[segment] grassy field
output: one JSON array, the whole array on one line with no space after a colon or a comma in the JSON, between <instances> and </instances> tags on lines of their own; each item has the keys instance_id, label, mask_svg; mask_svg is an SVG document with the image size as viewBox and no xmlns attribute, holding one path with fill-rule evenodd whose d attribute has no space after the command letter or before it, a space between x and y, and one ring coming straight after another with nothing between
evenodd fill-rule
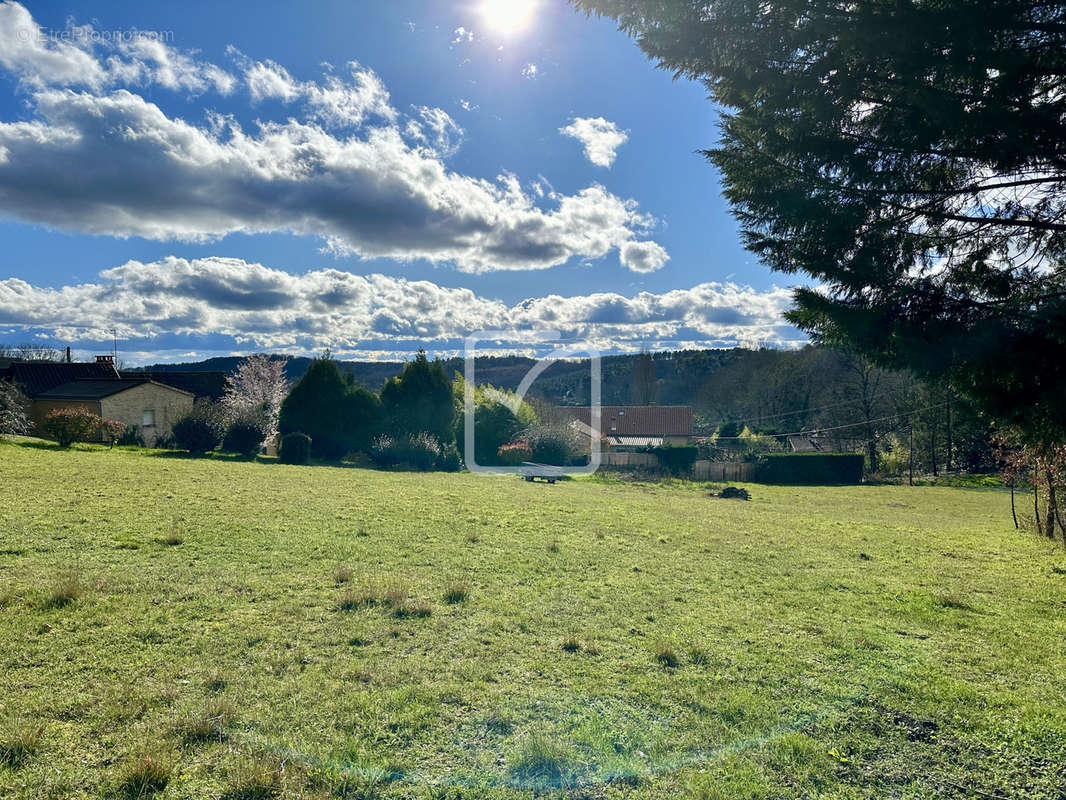
<instances>
[{"instance_id":1,"label":"grassy field","mask_svg":"<svg viewBox=\"0 0 1066 800\"><path fill-rule=\"evenodd\" d=\"M1066 798L1066 553L1043 540L1015 532L1003 492L925 487L782 488L751 485L752 502L715 499L699 484L650 485L591 479L546 486L516 479L251 463L79 446L68 452L25 440L0 444L0 797L348 798L765 798Z\"/></svg>"}]
</instances>

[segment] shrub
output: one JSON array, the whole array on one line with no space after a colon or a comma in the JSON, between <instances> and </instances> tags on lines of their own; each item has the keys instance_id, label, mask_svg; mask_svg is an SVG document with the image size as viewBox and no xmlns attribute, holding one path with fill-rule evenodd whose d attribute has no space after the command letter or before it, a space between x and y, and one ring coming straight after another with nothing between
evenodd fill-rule
<instances>
[{"instance_id":1,"label":"shrub","mask_svg":"<svg viewBox=\"0 0 1066 800\"><path fill-rule=\"evenodd\" d=\"M311 437L301 432L295 432L284 435L281 439L279 453L279 461L288 464L306 464L310 456L312 443Z\"/></svg>"},{"instance_id":2,"label":"shrub","mask_svg":"<svg viewBox=\"0 0 1066 800\"><path fill-rule=\"evenodd\" d=\"M99 427L99 432L102 437L106 441L112 446L118 442L120 438L124 433L127 426L122 422L117 420L104 418L100 420Z\"/></svg>"},{"instance_id":3,"label":"shrub","mask_svg":"<svg viewBox=\"0 0 1066 800\"><path fill-rule=\"evenodd\" d=\"M727 422L720 425L717 429L715 433L716 438L734 439L740 436L741 432L741 425L737 422Z\"/></svg>"},{"instance_id":4,"label":"shrub","mask_svg":"<svg viewBox=\"0 0 1066 800\"><path fill-rule=\"evenodd\" d=\"M130 446L145 447L146 445L140 426L134 425L128 425L120 434L116 442L119 446Z\"/></svg>"},{"instance_id":5,"label":"shrub","mask_svg":"<svg viewBox=\"0 0 1066 800\"><path fill-rule=\"evenodd\" d=\"M531 460L538 463L561 466L570 464L583 455L583 449L587 443L574 429L567 425L534 425L523 431L523 440L528 443L531 453Z\"/></svg>"},{"instance_id":6,"label":"shrub","mask_svg":"<svg viewBox=\"0 0 1066 800\"><path fill-rule=\"evenodd\" d=\"M220 410L211 403L198 401L193 408L174 423L172 433L179 448L194 453L204 453L216 449L222 443L224 428Z\"/></svg>"},{"instance_id":7,"label":"shrub","mask_svg":"<svg viewBox=\"0 0 1066 800\"><path fill-rule=\"evenodd\" d=\"M530 446L527 442L513 442L515 443L505 444L498 449L497 456L500 463L509 466L518 466L524 462L531 461L533 456L532 450Z\"/></svg>"},{"instance_id":8,"label":"shrub","mask_svg":"<svg viewBox=\"0 0 1066 800\"><path fill-rule=\"evenodd\" d=\"M248 457L255 455L262 445L265 436L264 425L262 421L249 418L236 420L230 425L225 434L222 445L223 450L230 452L235 452Z\"/></svg>"},{"instance_id":9,"label":"shrub","mask_svg":"<svg viewBox=\"0 0 1066 800\"><path fill-rule=\"evenodd\" d=\"M399 454L401 463L406 463L415 468L424 471L434 468L443 452L438 439L432 434L424 431L411 436L402 437L399 444Z\"/></svg>"},{"instance_id":10,"label":"shrub","mask_svg":"<svg viewBox=\"0 0 1066 800\"><path fill-rule=\"evenodd\" d=\"M373 463L378 466L387 468L398 463L398 453L395 440L390 436L382 434L373 439L368 450L368 455Z\"/></svg>"},{"instance_id":11,"label":"shrub","mask_svg":"<svg viewBox=\"0 0 1066 800\"><path fill-rule=\"evenodd\" d=\"M438 464L439 468L443 471L448 472L457 472L463 469L463 462L458 449L455 444L450 443L443 448Z\"/></svg>"},{"instance_id":12,"label":"shrub","mask_svg":"<svg viewBox=\"0 0 1066 800\"><path fill-rule=\"evenodd\" d=\"M57 408L48 413L43 426L46 433L56 440L60 447L69 447L74 441L86 441L94 437L99 430L101 422L100 417L89 410L84 408Z\"/></svg>"},{"instance_id":13,"label":"shrub","mask_svg":"<svg viewBox=\"0 0 1066 800\"><path fill-rule=\"evenodd\" d=\"M689 473L698 456L698 448L694 446L671 446L667 445L653 448L652 451L657 458L663 471L675 476Z\"/></svg>"},{"instance_id":14,"label":"shrub","mask_svg":"<svg viewBox=\"0 0 1066 800\"><path fill-rule=\"evenodd\" d=\"M497 455L500 447L510 442L519 433L523 426L513 411L503 403L485 397L483 389L480 403L476 394L474 413L474 454L478 464L489 465L497 462ZM465 448L465 413L457 430L457 439Z\"/></svg>"},{"instance_id":15,"label":"shrub","mask_svg":"<svg viewBox=\"0 0 1066 800\"><path fill-rule=\"evenodd\" d=\"M386 435L380 435L374 439L368 451L369 458L377 467L386 468L402 465L425 471L443 465L446 458L455 472L459 467L458 453L450 454L446 448L442 448L436 437L427 431L411 436L403 436L396 438Z\"/></svg>"},{"instance_id":16,"label":"shrub","mask_svg":"<svg viewBox=\"0 0 1066 800\"><path fill-rule=\"evenodd\" d=\"M166 431L165 433L157 434L152 446L157 449L174 450L178 449L177 443L172 431Z\"/></svg>"},{"instance_id":17,"label":"shrub","mask_svg":"<svg viewBox=\"0 0 1066 800\"><path fill-rule=\"evenodd\" d=\"M754 477L757 482L772 484L815 485L857 484L862 482L864 458L863 454L845 453L780 453L764 455L756 461Z\"/></svg>"}]
</instances>

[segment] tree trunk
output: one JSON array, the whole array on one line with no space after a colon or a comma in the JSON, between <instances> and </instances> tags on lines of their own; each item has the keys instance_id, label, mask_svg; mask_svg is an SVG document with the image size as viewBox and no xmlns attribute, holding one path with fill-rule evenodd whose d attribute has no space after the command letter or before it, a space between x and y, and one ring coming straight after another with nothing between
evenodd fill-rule
<instances>
[{"instance_id":1,"label":"tree trunk","mask_svg":"<svg viewBox=\"0 0 1066 800\"><path fill-rule=\"evenodd\" d=\"M1052 471L1048 468L1046 475L1048 482L1048 492L1046 504L1045 535L1049 538L1054 539L1057 514L1057 503L1056 490Z\"/></svg>"},{"instance_id":2,"label":"tree trunk","mask_svg":"<svg viewBox=\"0 0 1066 800\"><path fill-rule=\"evenodd\" d=\"M1016 510L1015 501L1015 485L1013 480L1010 485L1011 499L1011 503L1012 517L1016 531L1019 527Z\"/></svg>"},{"instance_id":3,"label":"tree trunk","mask_svg":"<svg viewBox=\"0 0 1066 800\"><path fill-rule=\"evenodd\" d=\"M909 432L909 446L908 485L913 486L914 468L914 446L913 425Z\"/></svg>"},{"instance_id":4,"label":"tree trunk","mask_svg":"<svg viewBox=\"0 0 1066 800\"><path fill-rule=\"evenodd\" d=\"M1038 488L1035 478L1032 482L1033 486L1034 510L1036 528L1038 532L1042 532L1042 527L1039 510Z\"/></svg>"},{"instance_id":5,"label":"tree trunk","mask_svg":"<svg viewBox=\"0 0 1066 800\"><path fill-rule=\"evenodd\" d=\"M946 410L946 456L945 471L950 472L952 468L952 429L951 406L949 401Z\"/></svg>"},{"instance_id":6,"label":"tree trunk","mask_svg":"<svg viewBox=\"0 0 1066 800\"><path fill-rule=\"evenodd\" d=\"M937 457L936 450L936 438L935 429L930 429L930 451L931 469L933 477L937 477L938 475Z\"/></svg>"}]
</instances>

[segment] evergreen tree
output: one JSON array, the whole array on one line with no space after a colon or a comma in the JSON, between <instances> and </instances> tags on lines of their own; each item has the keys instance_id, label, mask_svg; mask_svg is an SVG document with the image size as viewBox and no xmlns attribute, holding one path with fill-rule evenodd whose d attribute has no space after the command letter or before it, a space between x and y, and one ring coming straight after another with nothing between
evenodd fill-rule
<instances>
[{"instance_id":1,"label":"evergreen tree","mask_svg":"<svg viewBox=\"0 0 1066 800\"><path fill-rule=\"evenodd\" d=\"M337 459L352 451L365 450L379 429L381 421L381 404L375 395L341 376L336 361L327 356L313 360L304 375L293 387L281 406L279 429L282 434L301 432L311 437L312 453L318 458Z\"/></svg>"},{"instance_id":2,"label":"evergreen tree","mask_svg":"<svg viewBox=\"0 0 1066 800\"><path fill-rule=\"evenodd\" d=\"M878 0L853 4L830 0L572 0L579 9L612 16L662 68L703 81L724 109L720 144L706 153L723 174L726 195L741 226L746 246L776 271L808 273L821 288L799 290L790 320L822 342L850 346L883 366L910 369L925 379L947 379L993 417L1019 428L1029 440L1066 440L1066 135L1066 5L1038 0Z\"/></svg>"},{"instance_id":3,"label":"evergreen tree","mask_svg":"<svg viewBox=\"0 0 1066 800\"><path fill-rule=\"evenodd\" d=\"M444 445L453 441L456 412L456 403L451 383L439 360L429 361L424 351L420 350L414 360L406 364L401 374L387 381L381 391L381 400L390 433L414 435L424 432L432 434Z\"/></svg>"}]
</instances>

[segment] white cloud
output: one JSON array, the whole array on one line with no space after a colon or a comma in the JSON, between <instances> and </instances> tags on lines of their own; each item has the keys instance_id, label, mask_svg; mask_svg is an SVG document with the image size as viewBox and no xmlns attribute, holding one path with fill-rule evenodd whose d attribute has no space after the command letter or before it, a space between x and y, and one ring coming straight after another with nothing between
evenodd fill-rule
<instances>
[{"instance_id":1,"label":"white cloud","mask_svg":"<svg viewBox=\"0 0 1066 800\"><path fill-rule=\"evenodd\" d=\"M655 271L663 267L670 257L665 249L655 242L651 241L639 242L627 242L620 247L619 257L622 264L634 272L647 273Z\"/></svg>"},{"instance_id":2,"label":"white cloud","mask_svg":"<svg viewBox=\"0 0 1066 800\"><path fill-rule=\"evenodd\" d=\"M199 94L211 89L223 94L229 94L237 84L234 76L216 65L196 59L167 44L159 33L128 31L97 31L91 25L71 26L62 31L47 31L39 26L25 7L16 2L1 2L0 7L0 66L17 76L25 86L38 89L50 86L78 86L96 90L115 85L159 85L165 88Z\"/></svg>"},{"instance_id":3,"label":"white cloud","mask_svg":"<svg viewBox=\"0 0 1066 800\"><path fill-rule=\"evenodd\" d=\"M598 259L618 250L622 265L643 272L666 263L665 250L645 238L656 220L638 210L636 201L619 198L597 183L571 195L545 194L538 181L528 188L508 173L491 180L450 171L442 160L457 149L463 131L443 110L418 106L411 117L395 111L380 76L352 61L345 78L328 72L321 81L300 81L274 61L254 61L231 49L252 102L302 103L306 118L258 122L255 130L244 130L233 117L207 111L205 124L170 116L131 89L147 80L185 92L230 91L229 73L167 47L135 46L120 50L106 69L88 50L49 41L11 56L0 50L3 65L30 85L30 120L0 123L0 215L70 231L165 240L209 241L234 233L285 233L318 237L336 254L449 263L466 272L541 269L563 264L573 258ZM33 24L24 7L9 3L0 5L0 43L13 37L7 26ZM132 83L128 88L106 88L121 76Z\"/></svg>"},{"instance_id":4,"label":"white cloud","mask_svg":"<svg viewBox=\"0 0 1066 800\"><path fill-rule=\"evenodd\" d=\"M463 129L442 109L423 106L418 106L413 109L417 112L419 120L412 119L408 121L407 130L409 138L425 145L431 152L443 157L451 156L458 151L464 135Z\"/></svg>"},{"instance_id":5,"label":"white cloud","mask_svg":"<svg viewBox=\"0 0 1066 800\"><path fill-rule=\"evenodd\" d=\"M106 71L93 55L77 45L81 40L50 39L40 28L26 8L15 2L0 3L0 64L29 85L38 86L51 84L99 86L106 81Z\"/></svg>"},{"instance_id":6,"label":"white cloud","mask_svg":"<svg viewBox=\"0 0 1066 800\"><path fill-rule=\"evenodd\" d=\"M452 44L470 43L474 38L474 32L462 26L460 26L453 31L454 39L452 40Z\"/></svg>"},{"instance_id":7,"label":"white cloud","mask_svg":"<svg viewBox=\"0 0 1066 800\"><path fill-rule=\"evenodd\" d=\"M632 297L610 292L576 296L553 295L531 298L512 306L462 288L446 288L433 283L374 274L363 276L331 269L316 270L297 275L234 258L187 259L172 257L149 263L134 261L101 272L98 281L54 288L35 286L16 278L0 281L0 325L46 333L65 342L106 341L112 325L125 340L172 335L229 337L237 346L312 351L326 346L348 349L453 341L481 329L533 330L558 329L576 337L591 338L605 349L625 349L651 341L683 341L693 346L786 345L802 337L784 325L781 315L791 302L791 290L776 288L763 292L733 284L708 283L660 294L642 292Z\"/></svg>"},{"instance_id":8,"label":"white cloud","mask_svg":"<svg viewBox=\"0 0 1066 800\"><path fill-rule=\"evenodd\" d=\"M534 63L527 63L521 72L522 77L532 80L538 76L539 72L538 66Z\"/></svg>"},{"instance_id":9,"label":"white cloud","mask_svg":"<svg viewBox=\"0 0 1066 800\"><path fill-rule=\"evenodd\" d=\"M69 90L45 90L34 95L38 120L0 124L0 210L17 219L96 234L203 241L235 232L284 232L322 237L336 253L454 263L463 271L548 268L575 258L600 258L627 242L653 222L631 201L622 200L596 184L570 196L554 196L555 209L538 208L512 175L489 181L449 172L435 152L409 145L395 126L371 128L364 138L337 139L318 126L298 122L262 123L257 134L247 134L232 120L221 120L214 130L167 117L158 106L122 89L103 97Z\"/></svg>"},{"instance_id":10,"label":"white cloud","mask_svg":"<svg viewBox=\"0 0 1066 800\"><path fill-rule=\"evenodd\" d=\"M396 121L397 111L391 106L389 92L377 74L353 61L348 63L349 80L330 74L325 75L323 83L311 81L298 81L282 66L273 61L252 61L234 47L227 50L241 67L253 104L269 98L288 103L303 100L308 116L330 127L360 127L369 116L377 116L389 121Z\"/></svg>"},{"instance_id":11,"label":"white cloud","mask_svg":"<svg viewBox=\"0 0 1066 800\"><path fill-rule=\"evenodd\" d=\"M615 123L600 117L594 118L575 118L569 125L559 129L560 134L577 139L584 145L585 156L594 165L609 168L615 161L617 149L628 141L628 133L620 130Z\"/></svg>"}]
</instances>

